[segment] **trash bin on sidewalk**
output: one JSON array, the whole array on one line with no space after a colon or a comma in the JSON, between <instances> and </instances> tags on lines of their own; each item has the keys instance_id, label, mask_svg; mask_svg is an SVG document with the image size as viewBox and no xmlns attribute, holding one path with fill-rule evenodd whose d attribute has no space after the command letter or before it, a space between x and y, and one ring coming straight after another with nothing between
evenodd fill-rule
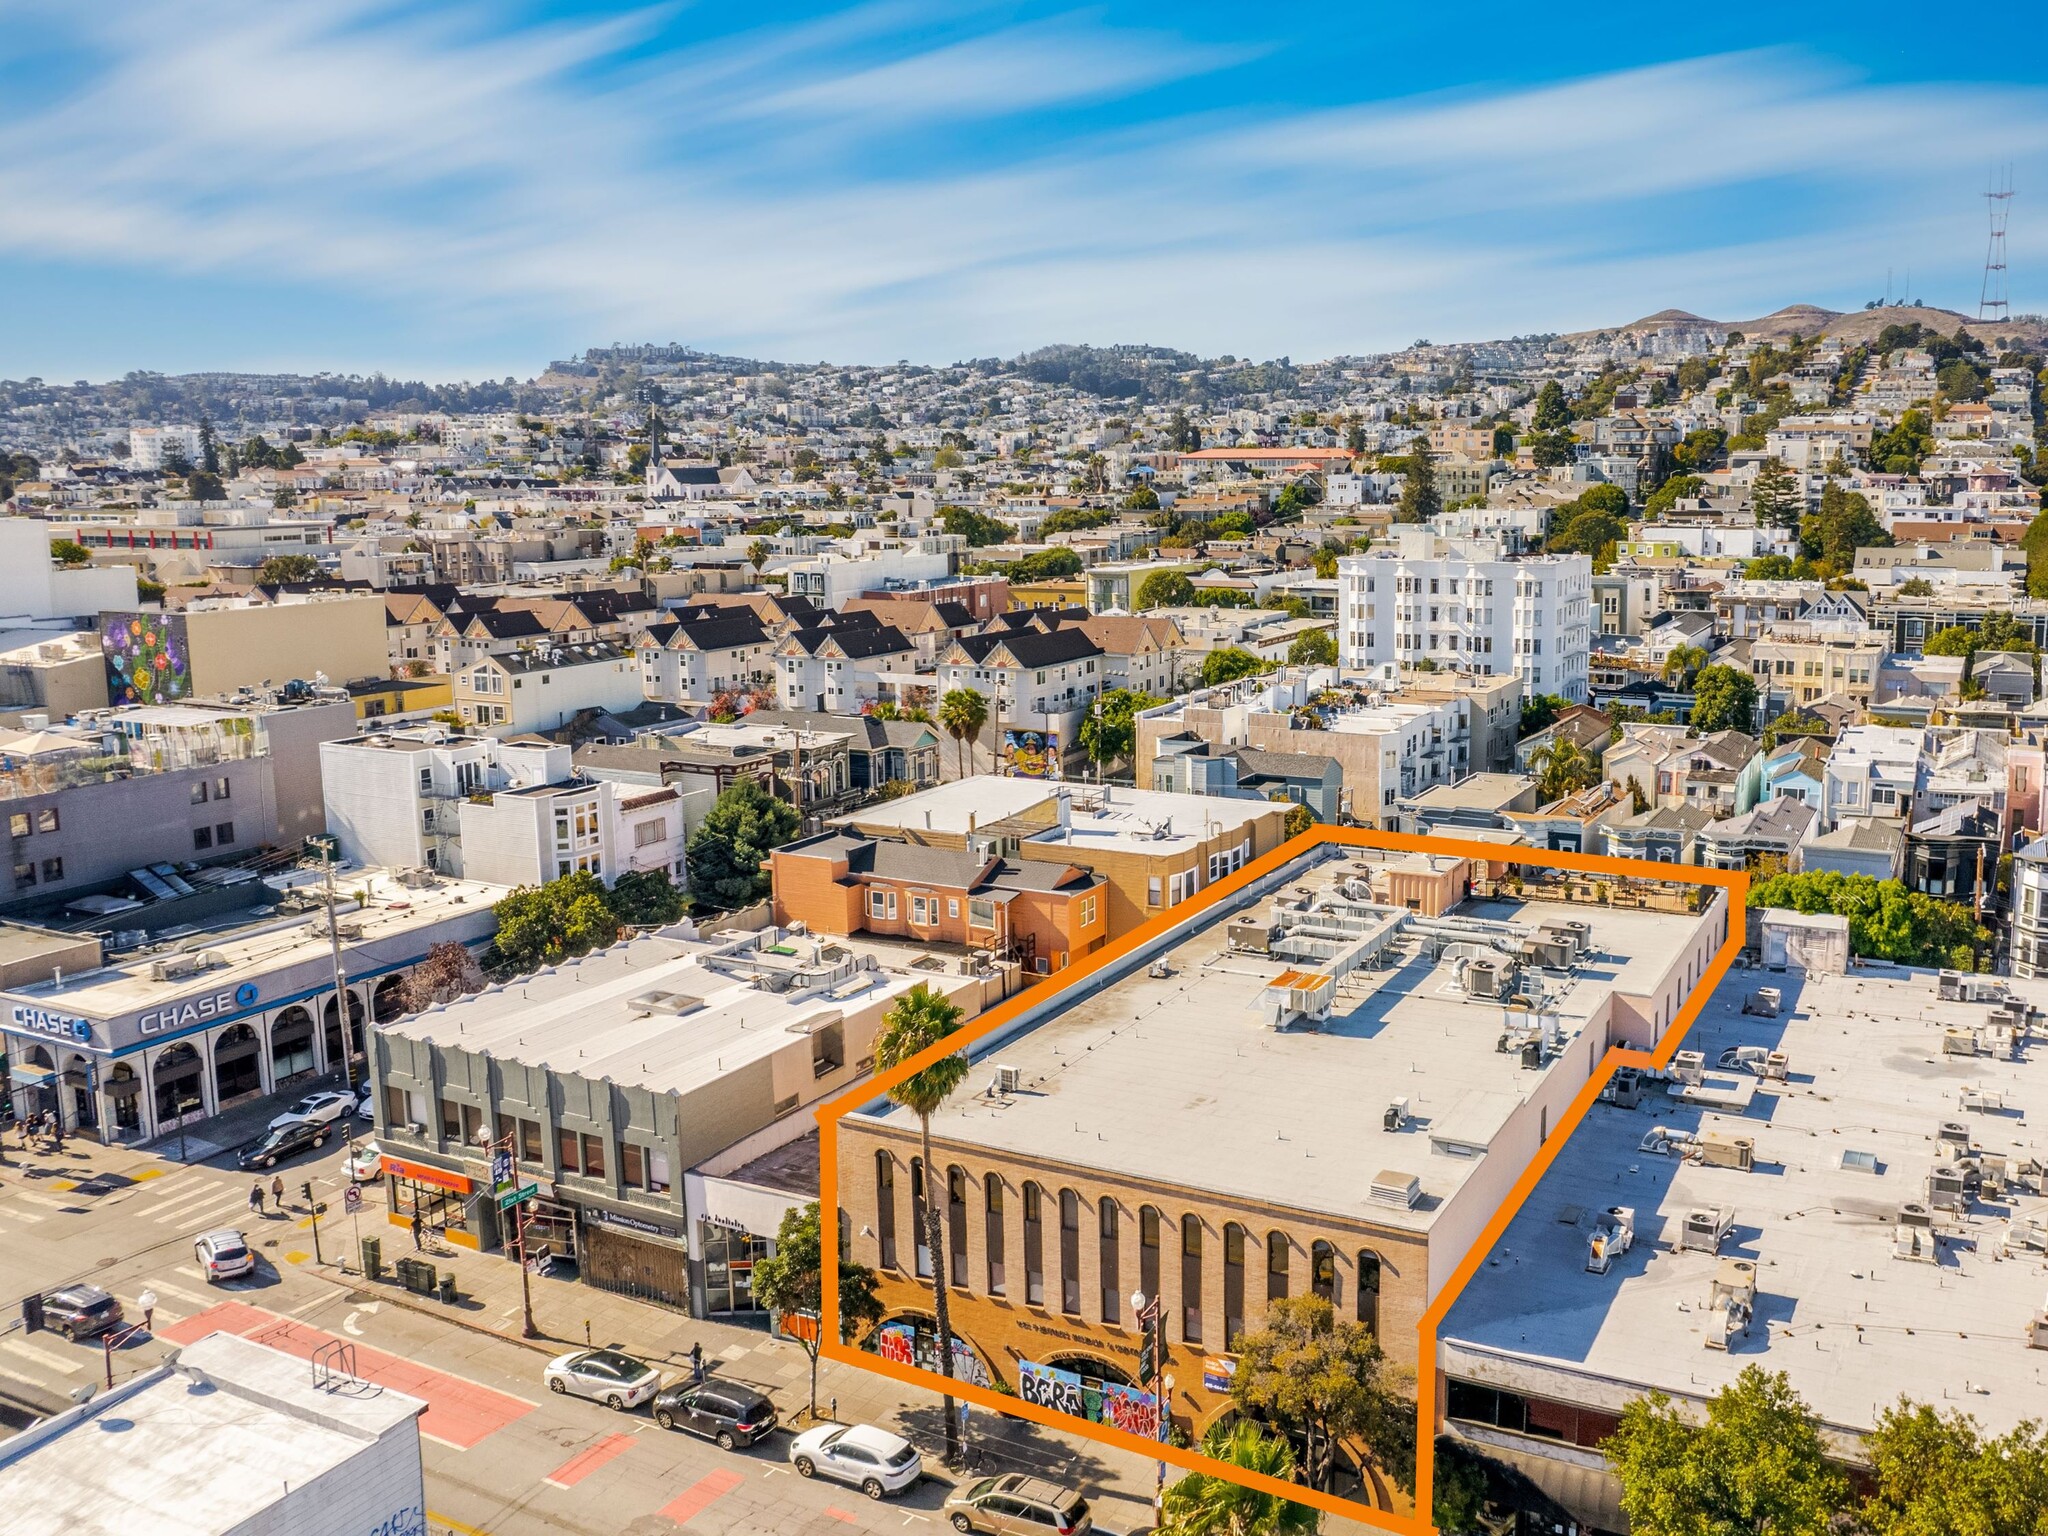
<instances>
[{"instance_id":1,"label":"trash bin on sidewalk","mask_svg":"<svg viewBox=\"0 0 2048 1536\"><path fill-rule=\"evenodd\" d=\"M452 1305L457 1301L456 1275L452 1272L441 1272L438 1278L438 1293L440 1301L445 1304Z\"/></svg>"},{"instance_id":2,"label":"trash bin on sidewalk","mask_svg":"<svg viewBox=\"0 0 2048 1536\"><path fill-rule=\"evenodd\" d=\"M424 1296L435 1294L437 1286L437 1276L435 1266L428 1262L410 1258L402 1258L395 1263L394 1272L398 1281L407 1291Z\"/></svg>"},{"instance_id":3,"label":"trash bin on sidewalk","mask_svg":"<svg viewBox=\"0 0 2048 1536\"><path fill-rule=\"evenodd\" d=\"M383 1275L383 1267L381 1259L381 1239L373 1236L361 1239L360 1247L362 1273L367 1280L374 1281L382 1280Z\"/></svg>"}]
</instances>

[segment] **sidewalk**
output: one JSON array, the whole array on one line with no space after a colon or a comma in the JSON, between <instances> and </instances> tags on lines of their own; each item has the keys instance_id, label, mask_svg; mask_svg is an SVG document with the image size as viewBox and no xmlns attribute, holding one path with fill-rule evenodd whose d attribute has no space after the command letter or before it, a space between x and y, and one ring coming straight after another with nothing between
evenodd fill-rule
<instances>
[{"instance_id":1,"label":"sidewalk","mask_svg":"<svg viewBox=\"0 0 2048 1536\"><path fill-rule=\"evenodd\" d=\"M691 1344L701 1344L708 1373L750 1384L772 1397L786 1425L796 1425L809 1411L809 1360L800 1344L771 1337L765 1330L694 1318L564 1278L533 1276L530 1283L538 1339L521 1339L521 1267L509 1259L428 1242L424 1256L441 1272L454 1272L459 1300L452 1306L408 1292L389 1277L392 1262L414 1254L408 1229L387 1223L382 1207L368 1200L359 1221L361 1235L383 1238L384 1281L364 1281L351 1225L334 1198L321 1227L329 1264L301 1270L357 1292L551 1355L588 1345L616 1347L673 1374L687 1374ZM1036 1425L976 1410L969 1419L970 1478L1018 1470L1082 1488L1105 1510L1110 1530L1149 1524L1155 1466ZM818 1365L819 1416L891 1427L924 1450L937 1473L945 1438L939 1402L878 1374L826 1360ZM344 1247L348 1268L335 1262Z\"/></svg>"}]
</instances>

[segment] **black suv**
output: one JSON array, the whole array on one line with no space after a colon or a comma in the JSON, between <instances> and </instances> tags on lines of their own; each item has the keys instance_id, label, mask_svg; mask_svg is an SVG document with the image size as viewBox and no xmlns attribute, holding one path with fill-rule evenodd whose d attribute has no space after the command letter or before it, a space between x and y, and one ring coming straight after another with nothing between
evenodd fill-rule
<instances>
[{"instance_id":1,"label":"black suv","mask_svg":"<svg viewBox=\"0 0 2048 1536\"><path fill-rule=\"evenodd\" d=\"M775 1405L764 1395L751 1387L731 1382L707 1382L699 1384L681 1383L664 1388L653 1400L653 1418L664 1429L683 1429L714 1441L724 1450L753 1445L777 1426Z\"/></svg>"},{"instance_id":2,"label":"black suv","mask_svg":"<svg viewBox=\"0 0 2048 1536\"><path fill-rule=\"evenodd\" d=\"M123 1311L117 1299L99 1287L88 1285L75 1285L53 1291L42 1298L43 1325L73 1340L96 1336L120 1325L123 1320Z\"/></svg>"},{"instance_id":3,"label":"black suv","mask_svg":"<svg viewBox=\"0 0 2048 1536\"><path fill-rule=\"evenodd\" d=\"M245 1170L270 1168L283 1158L289 1157L309 1148L324 1146L331 1128L328 1124L305 1121L292 1121L269 1129L260 1139L243 1147L237 1154L238 1165Z\"/></svg>"}]
</instances>

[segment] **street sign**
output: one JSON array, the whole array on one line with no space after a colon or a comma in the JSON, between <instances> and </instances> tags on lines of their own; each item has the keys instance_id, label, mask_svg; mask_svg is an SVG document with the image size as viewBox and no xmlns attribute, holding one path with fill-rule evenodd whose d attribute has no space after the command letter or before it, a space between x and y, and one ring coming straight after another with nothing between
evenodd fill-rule
<instances>
[{"instance_id":1,"label":"street sign","mask_svg":"<svg viewBox=\"0 0 2048 1536\"><path fill-rule=\"evenodd\" d=\"M354 1215L361 1210L364 1202L361 1187L352 1184L345 1189L343 1196L343 1207L345 1212Z\"/></svg>"},{"instance_id":2,"label":"street sign","mask_svg":"<svg viewBox=\"0 0 2048 1536\"><path fill-rule=\"evenodd\" d=\"M508 1210L538 1195L538 1185L529 1183L498 1197L498 1209Z\"/></svg>"},{"instance_id":3,"label":"street sign","mask_svg":"<svg viewBox=\"0 0 2048 1536\"><path fill-rule=\"evenodd\" d=\"M331 834L309 834L304 840L304 848L307 856L325 863L339 862L339 845L338 838Z\"/></svg>"}]
</instances>

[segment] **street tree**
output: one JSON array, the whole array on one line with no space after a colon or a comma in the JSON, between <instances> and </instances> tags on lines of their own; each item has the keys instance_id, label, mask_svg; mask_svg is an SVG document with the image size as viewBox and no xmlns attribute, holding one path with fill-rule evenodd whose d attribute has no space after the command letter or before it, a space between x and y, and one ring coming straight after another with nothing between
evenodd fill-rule
<instances>
[{"instance_id":1,"label":"street tree","mask_svg":"<svg viewBox=\"0 0 2048 1536\"><path fill-rule=\"evenodd\" d=\"M751 1290L757 1303L784 1316L808 1319L812 1325L808 1330L783 1327L804 1349L810 1365L809 1409L812 1420L817 1418L817 1376L823 1333L822 1323L823 1265L820 1204L814 1200L802 1207L784 1210L773 1253L755 1260ZM877 1294L877 1277L873 1271L851 1260L843 1252L837 1255L837 1314L840 1343L849 1343L881 1321L883 1310Z\"/></svg>"},{"instance_id":2,"label":"street tree","mask_svg":"<svg viewBox=\"0 0 2048 1536\"><path fill-rule=\"evenodd\" d=\"M2025 1419L2003 1436L1986 1437L1973 1418L1954 1409L1945 1413L1903 1399L1882 1414L1863 1444L1870 1460L1871 1493L1857 1513L1860 1527L1871 1536L2038 1536L2048 1525L2048 1440L2039 1421Z\"/></svg>"},{"instance_id":3,"label":"street tree","mask_svg":"<svg viewBox=\"0 0 2048 1536\"><path fill-rule=\"evenodd\" d=\"M1097 697L1079 728L1078 740L1083 751L1099 772L1133 757L1135 749L1135 714L1168 702L1161 697L1137 690L1114 689Z\"/></svg>"},{"instance_id":4,"label":"street tree","mask_svg":"<svg viewBox=\"0 0 2048 1536\"><path fill-rule=\"evenodd\" d=\"M1756 729L1757 684L1748 672L1728 665L1708 666L1697 674L1694 684L1694 706L1690 723L1703 735L1726 729L1748 732Z\"/></svg>"},{"instance_id":5,"label":"street tree","mask_svg":"<svg viewBox=\"0 0 2048 1536\"><path fill-rule=\"evenodd\" d=\"M1321 1514L1315 1509L1251 1487L1237 1480L1198 1472L1187 1474L1164 1491L1159 1536L1311 1536L1321 1528ZM1201 1452L1222 1464L1285 1482L1295 1479L1295 1455L1286 1440L1263 1433L1255 1423L1241 1419L1231 1425L1215 1424L1203 1437Z\"/></svg>"},{"instance_id":6,"label":"street tree","mask_svg":"<svg viewBox=\"0 0 2048 1536\"><path fill-rule=\"evenodd\" d=\"M765 866L769 852L796 837L802 821L796 808L770 793L756 779L746 778L734 782L719 797L687 844L686 860L690 894L700 904L725 911L742 907L769 894L770 877Z\"/></svg>"},{"instance_id":7,"label":"street tree","mask_svg":"<svg viewBox=\"0 0 2048 1536\"><path fill-rule=\"evenodd\" d=\"M1847 1500L1846 1482L1830 1462L1816 1422L1783 1373L1767 1373L1753 1364L1709 1400L1704 1423L1696 1423L1661 1392L1635 1399L1623 1409L1617 1429L1601 1448L1621 1487L1620 1501L1635 1536L1829 1536Z\"/></svg>"},{"instance_id":8,"label":"street tree","mask_svg":"<svg viewBox=\"0 0 2048 1536\"><path fill-rule=\"evenodd\" d=\"M972 770L972 743L978 740L989 719L988 700L978 691L971 688L957 688L948 691L940 700L936 721L956 743L956 753L961 757L961 776L966 777Z\"/></svg>"},{"instance_id":9,"label":"street tree","mask_svg":"<svg viewBox=\"0 0 2048 1536\"><path fill-rule=\"evenodd\" d=\"M1414 1406L1404 1400L1373 1331L1362 1323L1338 1317L1330 1300L1312 1294L1271 1301L1264 1324L1240 1336L1230 1397L1240 1412L1282 1428L1302 1447L1304 1475L1310 1487L1328 1488L1338 1446L1350 1440L1364 1444L1376 1463L1405 1486L1412 1481Z\"/></svg>"},{"instance_id":10,"label":"street tree","mask_svg":"<svg viewBox=\"0 0 2048 1536\"><path fill-rule=\"evenodd\" d=\"M949 1382L952 1376L953 1356L946 1266L947 1256L939 1215L944 1195L934 1179L930 1120L964 1081L970 1068L964 1052L939 1057L887 1091L890 1099L918 1117L921 1145L922 1195L918 1239L928 1253L940 1372ZM963 1010L922 981L901 996L884 1016L874 1047L876 1070L885 1073L945 1040L960 1029ZM957 1464L960 1450L959 1427L954 1400L948 1390L943 1403L947 1464Z\"/></svg>"}]
</instances>

